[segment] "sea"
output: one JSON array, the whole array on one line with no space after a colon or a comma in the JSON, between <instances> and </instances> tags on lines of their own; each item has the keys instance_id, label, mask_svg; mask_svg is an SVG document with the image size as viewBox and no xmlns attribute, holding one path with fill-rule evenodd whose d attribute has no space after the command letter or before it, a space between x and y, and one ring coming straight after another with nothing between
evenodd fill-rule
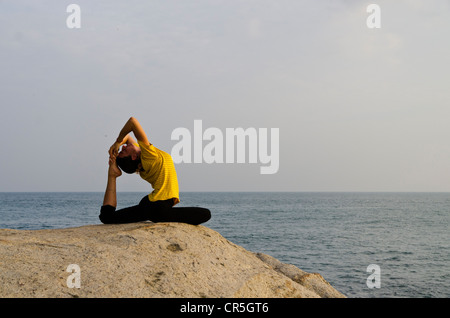
<instances>
[{"instance_id":1,"label":"sea","mask_svg":"<svg viewBox=\"0 0 450 318\"><path fill-rule=\"evenodd\" d=\"M450 298L450 193L414 193L268 192L182 192L180 196L181 202L178 206L197 206L209 208L213 217L204 225L218 232L227 239L250 251L268 254L285 263L292 264L307 272L320 274L335 288L350 298ZM103 197L101 192L79 192L21 193L0 193L0 228L32 230L75 227L100 223L98 216ZM119 208L137 204L146 193L122 192L117 194Z\"/></svg>"}]
</instances>

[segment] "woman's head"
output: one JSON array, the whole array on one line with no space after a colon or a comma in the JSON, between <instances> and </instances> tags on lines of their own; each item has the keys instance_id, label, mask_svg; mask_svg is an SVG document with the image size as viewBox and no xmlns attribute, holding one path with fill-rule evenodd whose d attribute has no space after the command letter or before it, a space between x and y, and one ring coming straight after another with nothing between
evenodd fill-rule
<instances>
[{"instance_id":1,"label":"woman's head","mask_svg":"<svg viewBox=\"0 0 450 318\"><path fill-rule=\"evenodd\" d=\"M132 144L127 145L123 145L121 150L116 158L116 162L120 169L125 172L129 174L135 173L135 172L139 171L141 167L140 162L141 164L140 155L140 148Z\"/></svg>"}]
</instances>

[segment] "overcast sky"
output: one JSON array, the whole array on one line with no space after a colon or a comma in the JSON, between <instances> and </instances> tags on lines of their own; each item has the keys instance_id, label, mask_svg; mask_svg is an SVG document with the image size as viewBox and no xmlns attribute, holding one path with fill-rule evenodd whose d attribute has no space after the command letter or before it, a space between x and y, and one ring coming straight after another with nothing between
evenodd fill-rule
<instances>
[{"instance_id":1,"label":"overcast sky","mask_svg":"<svg viewBox=\"0 0 450 318\"><path fill-rule=\"evenodd\" d=\"M193 132L194 119L202 120L203 128L216 127L225 132L225 128L280 128L279 170L276 174L260 175L260 164L176 164L181 191L450 191L450 3L445 0L421 0L372 1L381 7L381 29L369 29L366 24L368 2L345 0L236 0L80 1L38 1L0 0L0 94L2 151L0 169L0 191L105 191L108 151L128 117L133 116L139 120L155 146L170 153L177 141L171 140L172 130L183 126ZM150 186L136 175L124 175L118 179L118 191L151 191ZM66 8L72 2L81 7L81 29L68 29Z\"/></svg>"}]
</instances>

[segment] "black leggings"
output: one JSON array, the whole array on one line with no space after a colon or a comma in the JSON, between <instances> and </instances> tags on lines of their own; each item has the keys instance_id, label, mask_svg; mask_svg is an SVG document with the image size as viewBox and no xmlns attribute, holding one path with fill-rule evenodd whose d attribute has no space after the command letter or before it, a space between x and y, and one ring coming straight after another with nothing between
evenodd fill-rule
<instances>
[{"instance_id":1,"label":"black leggings","mask_svg":"<svg viewBox=\"0 0 450 318\"><path fill-rule=\"evenodd\" d=\"M130 223L150 220L153 222L178 222L196 225L206 222L212 217L209 209L198 207L173 207L173 201L172 199L161 201L150 201L146 195L138 205L121 209L116 211L116 208L110 205L105 205L101 207L99 218L103 224L109 224Z\"/></svg>"}]
</instances>

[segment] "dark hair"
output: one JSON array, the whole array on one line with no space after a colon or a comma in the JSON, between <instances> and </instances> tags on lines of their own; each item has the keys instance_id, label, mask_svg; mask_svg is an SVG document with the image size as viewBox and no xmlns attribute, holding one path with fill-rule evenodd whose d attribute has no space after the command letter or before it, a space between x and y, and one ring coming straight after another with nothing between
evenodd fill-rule
<instances>
[{"instance_id":1,"label":"dark hair","mask_svg":"<svg viewBox=\"0 0 450 318\"><path fill-rule=\"evenodd\" d=\"M123 158L118 157L116 158L116 162L120 169L125 172L129 174L131 174L135 173L138 169L139 168L138 166L140 163L141 162L139 158L135 160L132 159L131 156L126 156L128 157L121 157Z\"/></svg>"}]
</instances>

